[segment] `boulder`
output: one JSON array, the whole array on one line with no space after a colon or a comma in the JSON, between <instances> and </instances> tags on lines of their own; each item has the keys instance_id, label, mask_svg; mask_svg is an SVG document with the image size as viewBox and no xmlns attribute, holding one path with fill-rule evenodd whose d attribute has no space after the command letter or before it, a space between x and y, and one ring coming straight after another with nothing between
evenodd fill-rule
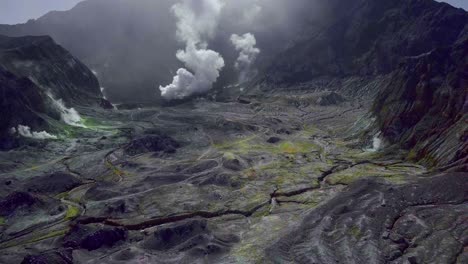
<instances>
[{"instance_id":1,"label":"boulder","mask_svg":"<svg viewBox=\"0 0 468 264\"><path fill-rule=\"evenodd\" d=\"M175 141L175 140L168 136L162 135L150 135L134 140L126 146L124 150L127 155L134 156L139 154L151 152L166 153L168 154L176 152L176 149L180 147L179 143Z\"/></svg>"},{"instance_id":2,"label":"boulder","mask_svg":"<svg viewBox=\"0 0 468 264\"><path fill-rule=\"evenodd\" d=\"M54 195L68 191L80 185L81 181L73 175L67 173L61 172L53 172L55 173L40 176L31 178L26 184L24 188L29 192L42 193L47 194Z\"/></svg>"},{"instance_id":3,"label":"boulder","mask_svg":"<svg viewBox=\"0 0 468 264\"><path fill-rule=\"evenodd\" d=\"M29 208L38 203L39 201L37 198L26 192L14 192L9 195L0 201L0 216L5 217L10 215L16 211L17 210L23 208Z\"/></svg>"},{"instance_id":4,"label":"boulder","mask_svg":"<svg viewBox=\"0 0 468 264\"><path fill-rule=\"evenodd\" d=\"M64 237L63 244L65 247L86 249L90 251L98 249L102 247L110 247L114 246L118 242L127 239L127 231L123 228L116 227L114 228L110 228L99 225L93 225L95 226L87 225L74 225L68 234Z\"/></svg>"}]
</instances>

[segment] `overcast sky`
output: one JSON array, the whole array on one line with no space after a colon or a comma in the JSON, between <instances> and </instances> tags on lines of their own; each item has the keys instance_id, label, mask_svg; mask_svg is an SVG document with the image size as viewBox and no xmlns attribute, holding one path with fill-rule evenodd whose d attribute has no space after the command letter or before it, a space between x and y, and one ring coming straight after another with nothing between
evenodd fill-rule
<instances>
[{"instance_id":1,"label":"overcast sky","mask_svg":"<svg viewBox=\"0 0 468 264\"><path fill-rule=\"evenodd\" d=\"M74 5L83 0L0 0L0 24L12 24L23 23L32 18L38 18L50 11L55 10L70 10Z\"/></svg>"},{"instance_id":2,"label":"overcast sky","mask_svg":"<svg viewBox=\"0 0 468 264\"><path fill-rule=\"evenodd\" d=\"M23 23L32 18L37 18L45 14L50 11L55 10L67 10L73 7L77 3L84 0L0 0L0 24L12 24ZM463 9L468 10L468 0L447 0L444 2L448 2L455 6L465 8ZM128 0L133 1L135 0Z\"/></svg>"}]
</instances>

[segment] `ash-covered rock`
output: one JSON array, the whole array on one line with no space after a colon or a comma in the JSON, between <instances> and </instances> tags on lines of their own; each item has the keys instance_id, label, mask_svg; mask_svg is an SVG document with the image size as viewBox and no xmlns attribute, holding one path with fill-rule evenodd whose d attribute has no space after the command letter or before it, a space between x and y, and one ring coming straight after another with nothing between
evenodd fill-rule
<instances>
[{"instance_id":1,"label":"ash-covered rock","mask_svg":"<svg viewBox=\"0 0 468 264\"><path fill-rule=\"evenodd\" d=\"M4 217L10 215L16 211L25 208L30 208L34 205L39 203L40 202L37 198L26 192L15 192L0 200L0 216Z\"/></svg>"},{"instance_id":2,"label":"ash-covered rock","mask_svg":"<svg viewBox=\"0 0 468 264\"><path fill-rule=\"evenodd\" d=\"M440 175L401 186L389 185L369 179L355 182L344 192L308 215L297 229L281 239L267 251L268 258L275 263L303 263L330 263L341 262L346 263L356 261L364 263L407 263L411 260L415 263L454 263L468 236L462 231L468 228L468 223L463 220L468 213L468 209L465 204L468 199L468 173L454 173ZM448 219L442 220L444 215Z\"/></svg>"},{"instance_id":3,"label":"ash-covered rock","mask_svg":"<svg viewBox=\"0 0 468 264\"><path fill-rule=\"evenodd\" d=\"M64 247L77 248L86 249L90 251L98 249L102 247L111 247L120 241L127 239L127 232L125 229L116 227L114 228L109 227L105 227L98 225L93 226L89 225L86 226L82 225L75 225L65 237L64 236L63 243Z\"/></svg>"},{"instance_id":4,"label":"ash-covered rock","mask_svg":"<svg viewBox=\"0 0 468 264\"><path fill-rule=\"evenodd\" d=\"M72 251L70 250L65 249L63 250L46 252L36 255L29 255L25 257L21 263L22 264L73 264L73 258Z\"/></svg>"},{"instance_id":5,"label":"ash-covered rock","mask_svg":"<svg viewBox=\"0 0 468 264\"><path fill-rule=\"evenodd\" d=\"M149 135L132 141L131 143L126 146L124 150L126 154L132 156L144 153L151 152L155 152L171 154L176 152L176 149L180 147L179 143L175 141L175 140L168 136L162 135Z\"/></svg>"},{"instance_id":6,"label":"ash-covered rock","mask_svg":"<svg viewBox=\"0 0 468 264\"><path fill-rule=\"evenodd\" d=\"M31 178L25 185L24 188L29 192L49 194L54 195L68 191L80 185L82 181L70 174L62 172L53 172L55 173L40 176Z\"/></svg>"},{"instance_id":7,"label":"ash-covered rock","mask_svg":"<svg viewBox=\"0 0 468 264\"><path fill-rule=\"evenodd\" d=\"M237 242L237 238L233 236L219 236L210 229L206 220L191 220L180 223L172 224L168 226L159 228L148 238L144 241L143 246L144 248L153 250L162 251L174 250L180 252L187 252L189 255L198 256L214 255L228 251L230 243Z\"/></svg>"},{"instance_id":8,"label":"ash-covered rock","mask_svg":"<svg viewBox=\"0 0 468 264\"><path fill-rule=\"evenodd\" d=\"M327 92L319 97L316 102L319 105L323 106L327 106L338 105L346 101L341 95L335 92Z\"/></svg>"}]
</instances>

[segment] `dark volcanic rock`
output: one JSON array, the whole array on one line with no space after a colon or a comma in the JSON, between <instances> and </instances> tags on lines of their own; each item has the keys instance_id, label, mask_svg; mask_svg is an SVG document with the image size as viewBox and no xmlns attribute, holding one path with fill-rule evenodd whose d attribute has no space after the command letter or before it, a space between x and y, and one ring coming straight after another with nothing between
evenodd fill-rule
<instances>
[{"instance_id":1,"label":"dark volcanic rock","mask_svg":"<svg viewBox=\"0 0 468 264\"><path fill-rule=\"evenodd\" d=\"M245 98L239 97L237 98L237 102L238 102L242 104L251 104L251 101Z\"/></svg>"},{"instance_id":2,"label":"dark volcanic rock","mask_svg":"<svg viewBox=\"0 0 468 264\"><path fill-rule=\"evenodd\" d=\"M99 102L100 107L102 107L104 109L113 109L114 107L109 101L103 98L101 98Z\"/></svg>"},{"instance_id":3,"label":"dark volcanic rock","mask_svg":"<svg viewBox=\"0 0 468 264\"><path fill-rule=\"evenodd\" d=\"M170 249L189 240L194 237L201 235L208 232L207 226L207 222L204 220L192 220L177 224L157 230L150 238L145 241L144 246L147 248L158 250L165 250Z\"/></svg>"},{"instance_id":4,"label":"dark volcanic rock","mask_svg":"<svg viewBox=\"0 0 468 264\"><path fill-rule=\"evenodd\" d=\"M125 153L132 156L144 153L152 152L175 153L177 148L180 147L179 143L175 141L175 140L168 136L162 135L149 135L151 136L146 136L132 141L130 144L125 147Z\"/></svg>"},{"instance_id":5,"label":"dark volcanic rock","mask_svg":"<svg viewBox=\"0 0 468 264\"><path fill-rule=\"evenodd\" d=\"M224 167L234 171L240 171L244 169L245 168L242 163L241 163L239 159L233 158L235 159L223 159L223 165Z\"/></svg>"},{"instance_id":6,"label":"dark volcanic rock","mask_svg":"<svg viewBox=\"0 0 468 264\"><path fill-rule=\"evenodd\" d=\"M75 58L67 51L63 48L55 43L50 37L46 36L33 37L31 36L12 38L13 37L0 36L0 65L9 71L18 76L29 78L44 91L50 90L55 97L62 99L67 103L93 104L97 104L102 96L100 90L99 82L94 75L85 65Z\"/></svg>"},{"instance_id":7,"label":"dark volcanic rock","mask_svg":"<svg viewBox=\"0 0 468 264\"><path fill-rule=\"evenodd\" d=\"M468 238L465 231L468 226L466 219L468 209L464 203L468 200L468 173L454 173L440 175L402 186L389 185L369 179L359 181L349 186L347 190L309 214L297 229L281 239L267 251L268 257L276 263L284 263L292 259L296 263L348 263L357 261L363 263L407 263L411 259L418 261L414 263L454 263Z\"/></svg>"},{"instance_id":8,"label":"dark volcanic rock","mask_svg":"<svg viewBox=\"0 0 468 264\"><path fill-rule=\"evenodd\" d=\"M1 114L0 127L0 149L10 149L19 145L17 141L10 132L10 128L15 128L19 125L23 125L31 127L35 131L41 131L41 129L46 128L46 121L38 115L47 111L43 100L43 95L40 89L28 79L18 77L6 70L0 65L0 110Z\"/></svg>"},{"instance_id":9,"label":"dark volcanic rock","mask_svg":"<svg viewBox=\"0 0 468 264\"><path fill-rule=\"evenodd\" d=\"M62 250L60 251L54 251L42 253L38 255L29 255L25 257L21 264L73 264L73 260L72 251L70 250Z\"/></svg>"},{"instance_id":10,"label":"dark volcanic rock","mask_svg":"<svg viewBox=\"0 0 468 264\"><path fill-rule=\"evenodd\" d=\"M266 72L266 79L271 83L294 83L305 82L321 76L332 76L339 77L355 75L356 76L387 74L398 68L401 59L410 56L416 56L429 52L437 47L449 46L455 43L468 22L468 14L464 10L454 8L446 4L425 0L393 0L389 1L367 0L330 0L317 5L322 15L304 22L302 34L292 41L289 47L279 55L271 58L272 62Z\"/></svg>"},{"instance_id":11,"label":"dark volcanic rock","mask_svg":"<svg viewBox=\"0 0 468 264\"><path fill-rule=\"evenodd\" d=\"M199 162L192 166L184 170L183 172L189 174L194 174L206 171L214 168L218 166L219 165L217 161L213 160L205 160L207 161L203 161Z\"/></svg>"},{"instance_id":12,"label":"dark volcanic rock","mask_svg":"<svg viewBox=\"0 0 468 264\"><path fill-rule=\"evenodd\" d=\"M281 138L277 137L271 137L266 141L269 143L273 144L277 143L281 141Z\"/></svg>"},{"instance_id":13,"label":"dark volcanic rock","mask_svg":"<svg viewBox=\"0 0 468 264\"><path fill-rule=\"evenodd\" d=\"M75 225L65 237L64 236L63 245L66 247L87 249L89 251L98 249L105 246L107 247L111 247L118 242L127 238L127 231L122 228L110 228L99 226L91 226Z\"/></svg>"},{"instance_id":14,"label":"dark volcanic rock","mask_svg":"<svg viewBox=\"0 0 468 264\"><path fill-rule=\"evenodd\" d=\"M43 193L48 194L55 195L64 192L68 191L80 185L81 181L73 175L62 172L56 172L51 174L35 177L30 179L24 188L29 192Z\"/></svg>"},{"instance_id":15,"label":"dark volcanic rock","mask_svg":"<svg viewBox=\"0 0 468 264\"><path fill-rule=\"evenodd\" d=\"M205 256L218 254L228 251L230 244L238 241L238 238L231 235L216 235L209 229L206 220L190 220L182 223L178 223L163 227L154 232L154 234L144 241L143 248L161 251L173 250L181 252L186 252L194 256Z\"/></svg>"},{"instance_id":16,"label":"dark volcanic rock","mask_svg":"<svg viewBox=\"0 0 468 264\"><path fill-rule=\"evenodd\" d=\"M468 142L466 134L466 124L468 109L467 101L468 71L468 25L467 30L463 38L455 46L436 49L424 55L409 58L401 65L401 69L395 72L390 82L379 94L373 106L373 112L377 119L378 127L384 136L389 142L399 144L407 149L412 149L410 159L423 160L429 165L433 166L438 165L442 166L446 165L457 166L468 163Z\"/></svg>"},{"instance_id":17,"label":"dark volcanic rock","mask_svg":"<svg viewBox=\"0 0 468 264\"><path fill-rule=\"evenodd\" d=\"M0 200L0 216L4 217L8 216L17 210L23 208L28 208L39 202L39 200L30 194L26 192L15 192L4 198L5 199Z\"/></svg>"},{"instance_id":18,"label":"dark volcanic rock","mask_svg":"<svg viewBox=\"0 0 468 264\"><path fill-rule=\"evenodd\" d=\"M339 105L340 104L344 102L345 100L342 96L335 92L330 92L320 96L317 100L317 104L323 106Z\"/></svg>"}]
</instances>

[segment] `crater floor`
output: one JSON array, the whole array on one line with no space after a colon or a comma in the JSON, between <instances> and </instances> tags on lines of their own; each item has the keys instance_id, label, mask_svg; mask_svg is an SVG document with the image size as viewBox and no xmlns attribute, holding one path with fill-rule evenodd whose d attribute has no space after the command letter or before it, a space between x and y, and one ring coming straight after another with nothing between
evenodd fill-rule
<instances>
[{"instance_id":1,"label":"crater floor","mask_svg":"<svg viewBox=\"0 0 468 264\"><path fill-rule=\"evenodd\" d=\"M85 127L65 127L59 140L38 143L7 152L0 152L0 231L0 263L16 263L46 260L50 263L464 263L468 262L467 174L437 174L422 166L408 161L406 152L393 149L372 149L372 141L365 145L356 139L361 130L371 123L366 106L358 103L342 102L325 106L292 95L227 103L201 100L176 106L109 111L91 108L79 108Z\"/></svg>"}]
</instances>

